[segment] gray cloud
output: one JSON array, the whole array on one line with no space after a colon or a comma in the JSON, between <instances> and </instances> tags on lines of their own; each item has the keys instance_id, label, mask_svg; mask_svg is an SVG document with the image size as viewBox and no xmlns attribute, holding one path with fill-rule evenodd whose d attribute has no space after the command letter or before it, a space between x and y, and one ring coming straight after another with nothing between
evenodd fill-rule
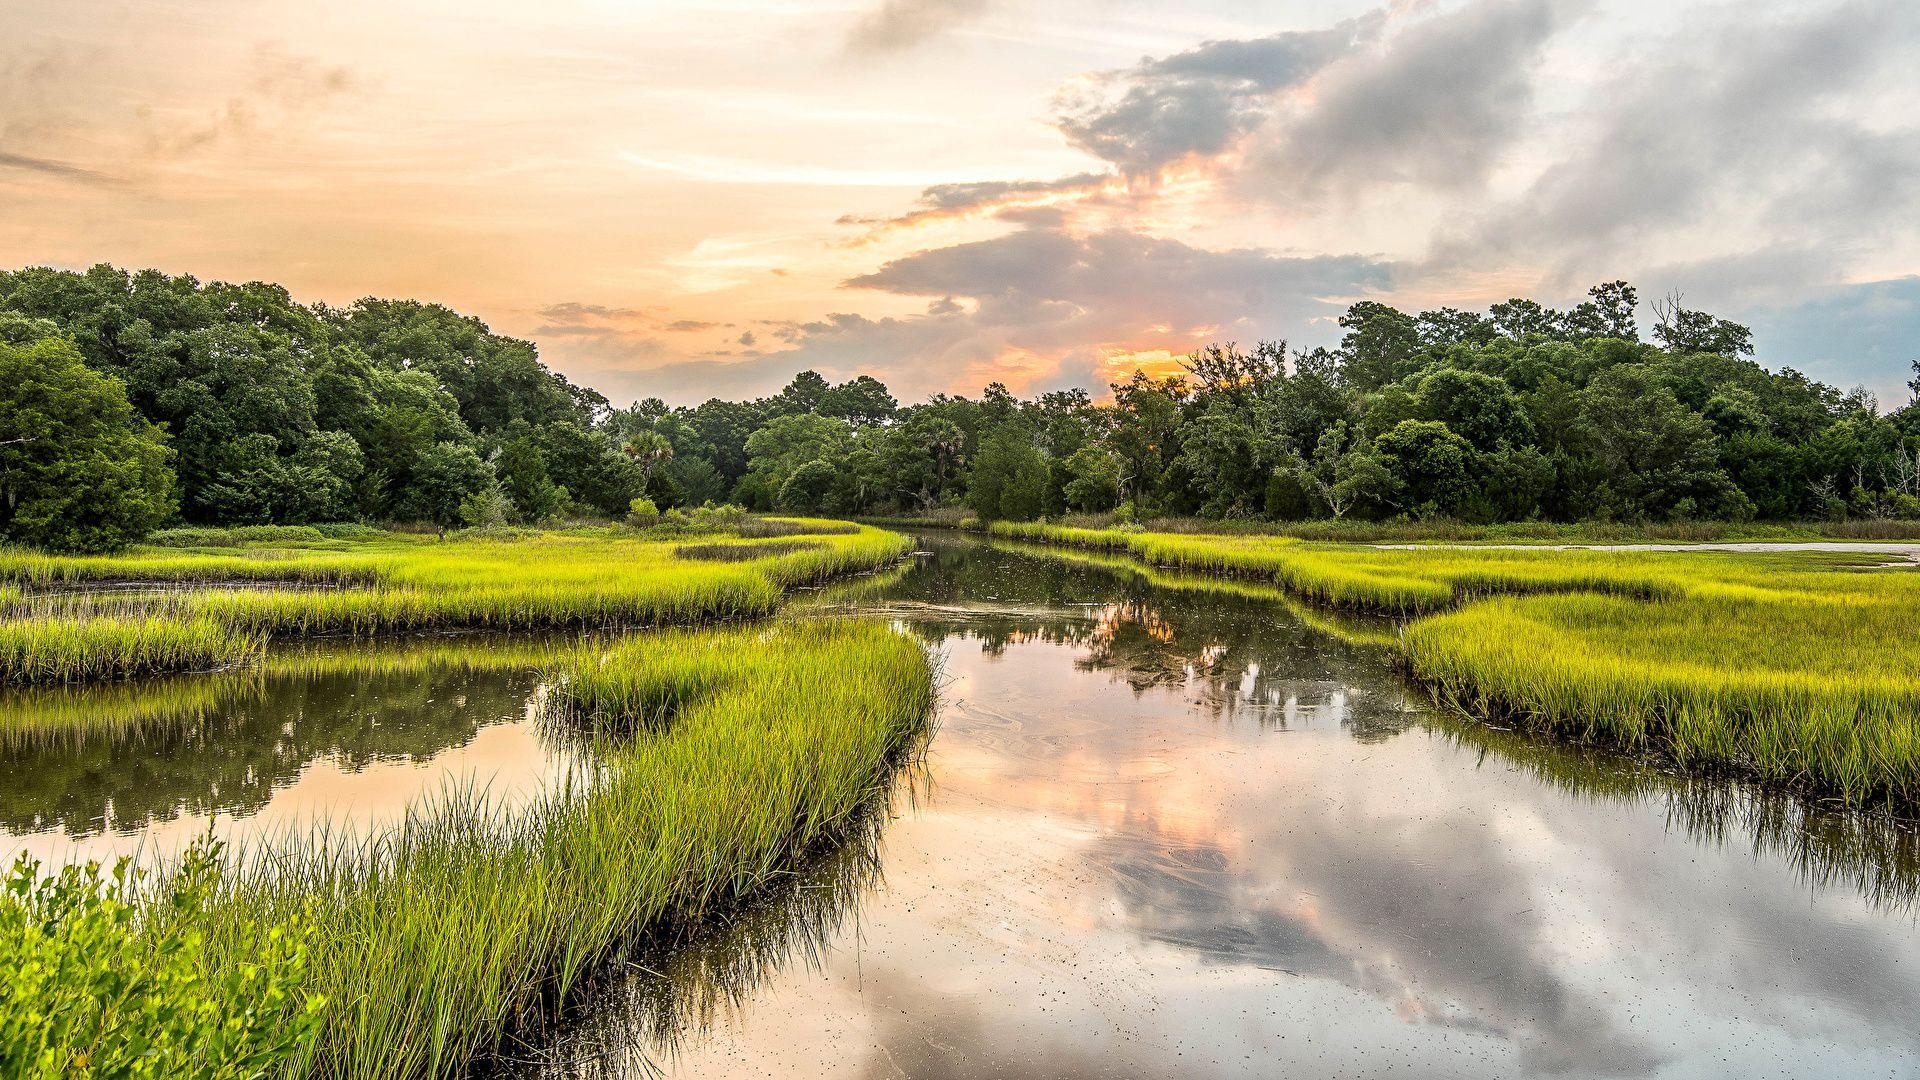
<instances>
[{"instance_id":1,"label":"gray cloud","mask_svg":"<svg viewBox=\"0 0 1920 1080\"><path fill-rule=\"evenodd\" d=\"M932 250L889 262L875 272L849 280L848 286L939 298L958 296L977 298L983 319L1057 324L1089 329L1104 324L1120 329L1148 323L1180 330L1245 321L1302 323L1338 308L1328 298L1346 298L1387 285L1391 268L1360 256L1287 257L1256 249L1212 251L1129 231L1113 230L1082 237L1054 230L1029 229L993 239Z\"/></svg>"},{"instance_id":2,"label":"gray cloud","mask_svg":"<svg viewBox=\"0 0 1920 1080\"><path fill-rule=\"evenodd\" d=\"M809 367L838 378L871 373L908 398L958 387L975 388L1002 377L1046 390L1076 384L1099 392L1112 374L1102 363L1105 348L1191 350L1207 338L1306 332L1337 336L1330 322L1351 298L1387 287L1392 267L1361 256L1288 257L1257 250L1212 251L1132 232L1112 231L1081 237L1051 230L1027 229L1000 238L920 252L848 281L847 287L931 298L926 314L875 319L847 312L771 327L768 335L790 347L726 367L729 381L759 391L778 388L794 371ZM995 364L1012 352L1044 368L1007 371Z\"/></svg>"},{"instance_id":3,"label":"gray cloud","mask_svg":"<svg viewBox=\"0 0 1920 1080\"><path fill-rule=\"evenodd\" d=\"M114 185L122 182L119 177L66 163L33 156L0 151L0 169L11 169L30 172L59 179L91 184Z\"/></svg>"},{"instance_id":4,"label":"gray cloud","mask_svg":"<svg viewBox=\"0 0 1920 1080\"><path fill-rule=\"evenodd\" d=\"M925 188L919 201L929 209L943 211L959 211L997 203L1012 198L1077 190L1098 185L1106 180L1105 173L1083 173L1048 181L991 181L943 184Z\"/></svg>"},{"instance_id":5,"label":"gray cloud","mask_svg":"<svg viewBox=\"0 0 1920 1080\"><path fill-rule=\"evenodd\" d=\"M1034 212L1052 210L1047 207L1020 206L1020 201L1050 195L1079 193L1085 197L1096 193L1113 179L1109 174L1089 172L1048 180L957 182L924 188L918 200L918 208L893 217L845 215L838 219L838 224L874 226L868 237L876 236L892 228L912 225L923 221L984 211L994 211L997 217L1026 224L1044 224L1033 219Z\"/></svg>"},{"instance_id":6,"label":"gray cloud","mask_svg":"<svg viewBox=\"0 0 1920 1080\"><path fill-rule=\"evenodd\" d=\"M1243 193L1257 198L1295 200L1345 195L1385 184L1414 183L1441 188L1476 185L1500 162L1503 150L1523 133L1531 112L1535 66L1545 44L1563 24L1570 6L1564 0L1480 0L1457 10L1409 23L1388 38L1381 49L1354 54L1327 68L1306 108L1283 115L1254 137L1255 147L1239 180Z\"/></svg>"},{"instance_id":7,"label":"gray cloud","mask_svg":"<svg viewBox=\"0 0 1920 1080\"><path fill-rule=\"evenodd\" d=\"M1758 17L1746 8L1720 10L1686 24L1657 47L1641 43L1573 126L1574 147L1539 175L1522 196L1481 216L1437 244L1434 257L1443 265L1476 258L1543 258L1563 269L1602 261L1675 231L1708 223L1724 233L1746 228L1769 249L1795 245L1820 251L1826 261L1845 260L1851 245L1912 223L1920 212L1920 135L1910 105L1901 116L1884 113L1885 99L1917 90L1910 59L1920 47L1920 9L1902 0L1852 0L1788 19Z\"/></svg>"},{"instance_id":8,"label":"gray cloud","mask_svg":"<svg viewBox=\"0 0 1920 1080\"><path fill-rule=\"evenodd\" d=\"M846 46L850 53L870 55L892 53L908 50L952 29L981 17L989 7L989 0L882 0L880 7L859 19L848 34Z\"/></svg>"},{"instance_id":9,"label":"gray cloud","mask_svg":"<svg viewBox=\"0 0 1920 1080\"><path fill-rule=\"evenodd\" d=\"M1376 39L1385 22L1385 12L1377 12L1318 31L1289 31L1254 40L1214 41L1162 59L1145 59L1133 68L1103 73L1086 84L1065 90L1055 101L1059 127L1074 144L1130 173L1149 173L1187 156L1218 154L1265 121L1270 114L1272 94L1302 84L1335 60Z\"/></svg>"},{"instance_id":10,"label":"gray cloud","mask_svg":"<svg viewBox=\"0 0 1920 1080\"><path fill-rule=\"evenodd\" d=\"M1920 274L1896 279L1813 288L1811 296L1796 303L1731 309L1735 316L1753 325L1765 362L1790 365L1814 377L1842 386L1864 384L1878 395L1883 408L1899 407L1911 398L1905 383L1912 375L1911 363L1920 359Z\"/></svg>"}]
</instances>

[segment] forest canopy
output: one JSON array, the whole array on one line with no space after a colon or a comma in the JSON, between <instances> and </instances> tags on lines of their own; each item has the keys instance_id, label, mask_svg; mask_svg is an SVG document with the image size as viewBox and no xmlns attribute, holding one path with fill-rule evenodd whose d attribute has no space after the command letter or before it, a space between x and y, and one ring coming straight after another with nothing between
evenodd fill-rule
<instances>
[{"instance_id":1,"label":"forest canopy","mask_svg":"<svg viewBox=\"0 0 1920 1080\"><path fill-rule=\"evenodd\" d=\"M1638 293L1623 281L1603 284L1567 312L1515 298L1478 313L1446 308L1412 314L1369 300L1347 310L1339 347L1295 352L1281 342L1209 345L1170 376L1135 373L1102 402L1078 388L1019 398L996 382L975 398L942 394L906 407L869 375L836 384L808 370L772 397L675 407L651 398L621 409L543 365L533 343L495 334L480 320L423 301L364 299L344 308L298 304L280 285L216 283L101 265L83 273L36 268L0 273L0 373L7 375L0 441L0 537L78 551L118 547L166 521L213 525L404 521L454 526L620 515L641 498L662 509L732 501L757 509L839 514L897 513L964 505L983 518L1023 520L1074 512L1262 518L1455 518L1472 522L1920 516L1920 409L1881 414L1873 397L1758 364L1748 328L1666 299L1643 337Z\"/></svg>"}]
</instances>

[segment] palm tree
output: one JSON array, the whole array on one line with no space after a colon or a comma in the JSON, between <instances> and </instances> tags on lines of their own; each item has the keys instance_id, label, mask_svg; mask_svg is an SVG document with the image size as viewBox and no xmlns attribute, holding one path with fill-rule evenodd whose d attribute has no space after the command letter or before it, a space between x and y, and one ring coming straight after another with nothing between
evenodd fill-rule
<instances>
[{"instance_id":1,"label":"palm tree","mask_svg":"<svg viewBox=\"0 0 1920 1080\"><path fill-rule=\"evenodd\" d=\"M624 443L623 450L639 467L643 478L642 491L649 486L653 472L659 464L674 457L671 442L657 431L645 430L635 434Z\"/></svg>"}]
</instances>

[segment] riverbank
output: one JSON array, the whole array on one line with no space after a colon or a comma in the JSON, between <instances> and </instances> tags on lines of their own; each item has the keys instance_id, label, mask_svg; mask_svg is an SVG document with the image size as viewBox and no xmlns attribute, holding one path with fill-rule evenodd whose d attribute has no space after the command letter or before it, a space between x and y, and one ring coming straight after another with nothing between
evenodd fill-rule
<instances>
[{"instance_id":1,"label":"riverbank","mask_svg":"<svg viewBox=\"0 0 1920 1080\"><path fill-rule=\"evenodd\" d=\"M1312 602L1409 619L1392 643L1403 664L1438 697L1479 717L1661 757L1691 771L1728 773L1857 806L1920 811L1920 645L1909 630L1920 618L1920 577L1898 570L1867 570L1885 562L1870 552L1662 552L1489 548L1389 548L1311 543L1294 539L1080 529L1040 524L996 523L994 536L1119 554L1155 566L1266 581Z\"/></svg>"},{"instance_id":2,"label":"riverbank","mask_svg":"<svg viewBox=\"0 0 1920 1080\"><path fill-rule=\"evenodd\" d=\"M1634 523L1588 521L1567 523L1525 522L1480 525L1450 520L1383 522L1340 520L1280 522L1194 518L1156 518L1132 525L1110 514L1074 514L1058 523L1084 529L1240 536L1267 536L1340 543L1428 543L1545 545L1724 543L1728 542L1883 541L1920 542L1920 520L1865 518L1836 521L1772 522L1689 521ZM862 517L864 523L898 529L950 528L984 532L988 529L970 511L952 510L919 515Z\"/></svg>"}]
</instances>

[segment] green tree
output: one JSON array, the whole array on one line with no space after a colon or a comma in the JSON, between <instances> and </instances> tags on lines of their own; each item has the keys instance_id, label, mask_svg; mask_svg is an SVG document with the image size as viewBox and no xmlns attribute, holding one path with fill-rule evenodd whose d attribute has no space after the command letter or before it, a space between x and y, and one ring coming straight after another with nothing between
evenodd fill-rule
<instances>
[{"instance_id":1,"label":"green tree","mask_svg":"<svg viewBox=\"0 0 1920 1080\"><path fill-rule=\"evenodd\" d=\"M1252 353L1243 353L1232 344L1211 346L1188 357L1185 366L1195 388L1192 414L1181 431L1181 460L1201 496L1202 513L1213 517L1261 511L1264 507L1266 480L1287 459L1291 448L1279 421L1280 401L1286 382L1284 342L1261 342Z\"/></svg>"},{"instance_id":2,"label":"green tree","mask_svg":"<svg viewBox=\"0 0 1920 1080\"><path fill-rule=\"evenodd\" d=\"M1297 483L1312 493L1336 520L1361 507L1385 503L1393 493L1393 479L1386 460L1373 446L1359 426L1340 421L1329 427L1317 441L1311 461L1296 458L1292 472Z\"/></svg>"},{"instance_id":3,"label":"green tree","mask_svg":"<svg viewBox=\"0 0 1920 1080\"><path fill-rule=\"evenodd\" d=\"M841 475L833 463L822 459L816 459L802 464L787 475L778 492L776 504L779 509L796 512L815 513L831 509L834 491Z\"/></svg>"},{"instance_id":4,"label":"green tree","mask_svg":"<svg viewBox=\"0 0 1920 1080\"><path fill-rule=\"evenodd\" d=\"M1473 491L1474 450L1470 444L1440 421L1407 420L1400 422L1374 442L1389 477L1395 503L1419 517L1435 513L1452 514Z\"/></svg>"},{"instance_id":5,"label":"green tree","mask_svg":"<svg viewBox=\"0 0 1920 1080\"><path fill-rule=\"evenodd\" d=\"M1701 415L1686 408L1648 365L1635 364L1614 366L1598 375L1582 393L1582 424L1586 444L1606 473L1610 507L1620 516L1634 519L1697 515L1740 517L1752 514L1752 503L1730 481L1719 463L1712 429Z\"/></svg>"},{"instance_id":6,"label":"green tree","mask_svg":"<svg viewBox=\"0 0 1920 1080\"><path fill-rule=\"evenodd\" d=\"M1612 338L1631 342L1638 341L1637 318L1638 292L1626 281L1614 281L1591 287L1588 300L1578 305L1562 318L1562 333L1573 338Z\"/></svg>"},{"instance_id":7,"label":"green tree","mask_svg":"<svg viewBox=\"0 0 1920 1080\"><path fill-rule=\"evenodd\" d=\"M1063 485L1063 496L1066 508L1086 512L1103 512L1113 509L1120 501L1124 464L1115 453L1095 446L1083 446L1063 461L1058 471L1067 477Z\"/></svg>"},{"instance_id":8,"label":"green tree","mask_svg":"<svg viewBox=\"0 0 1920 1080\"><path fill-rule=\"evenodd\" d=\"M163 432L137 415L119 381L90 370L70 340L48 339L27 345L0 344L0 538L59 551L96 552L115 550L144 536L173 513L173 478Z\"/></svg>"},{"instance_id":9,"label":"green tree","mask_svg":"<svg viewBox=\"0 0 1920 1080\"><path fill-rule=\"evenodd\" d=\"M1032 433L1016 422L1000 425L981 445L969 483L968 503L982 520L1031 521L1043 515L1050 485L1049 464L1034 444Z\"/></svg>"},{"instance_id":10,"label":"green tree","mask_svg":"<svg viewBox=\"0 0 1920 1080\"><path fill-rule=\"evenodd\" d=\"M1753 353L1752 332L1748 327L1698 311L1686 309L1679 294L1675 293L1654 304L1657 321L1653 334L1656 341L1669 352L1680 354L1712 354L1730 358L1749 355Z\"/></svg>"},{"instance_id":11,"label":"green tree","mask_svg":"<svg viewBox=\"0 0 1920 1080\"><path fill-rule=\"evenodd\" d=\"M814 410L822 415L840 418L856 425L876 425L892 420L896 414L899 404L883 383L869 376L863 375L832 388L822 394Z\"/></svg>"},{"instance_id":12,"label":"green tree","mask_svg":"<svg viewBox=\"0 0 1920 1080\"><path fill-rule=\"evenodd\" d=\"M477 504L468 505L468 500L497 490L493 470L470 445L442 441L422 454L413 469L410 482L395 505L397 513L405 520L423 521L445 528L467 523L467 517Z\"/></svg>"},{"instance_id":13,"label":"green tree","mask_svg":"<svg viewBox=\"0 0 1920 1080\"><path fill-rule=\"evenodd\" d=\"M1491 306L1489 310L1490 319L1499 332L1517 341L1525 342L1537 337L1551 337L1558 331L1560 314L1530 299L1514 298Z\"/></svg>"},{"instance_id":14,"label":"green tree","mask_svg":"<svg viewBox=\"0 0 1920 1080\"><path fill-rule=\"evenodd\" d=\"M1137 370L1128 382L1113 384L1115 425L1107 445L1127 463L1123 491L1134 502L1144 507L1157 506L1166 490L1170 470L1180 451L1179 436L1190 391L1184 377L1174 376L1156 380Z\"/></svg>"},{"instance_id":15,"label":"green tree","mask_svg":"<svg viewBox=\"0 0 1920 1080\"><path fill-rule=\"evenodd\" d=\"M1533 437L1531 421L1511 388L1503 379L1473 371L1442 369L1428 375L1420 382L1416 406L1421 418L1440 421L1479 450L1489 452L1503 446L1529 445Z\"/></svg>"},{"instance_id":16,"label":"green tree","mask_svg":"<svg viewBox=\"0 0 1920 1080\"><path fill-rule=\"evenodd\" d=\"M778 504L788 479L802 466L815 461L831 463L843 459L851 444L853 427L844 420L804 412L777 416L749 437L746 444L749 468L736 490L736 498L749 505L768 509Z\"/></svg>"},{"instance_id":17,"label":"green tree","mask_svg":"<svg viewBox=\"0 0 1920 1080\"><path fill-rule=\"evenodd\" d=\"M1374 301L1362 301L1351 306L1338 322L1347 332L1341 343L1346 381L1365 393L1398 381L1415 367L1414 359L1421 346L1419 328L1415 319L1404 312Z\"/></svg>"}]
</instances>

